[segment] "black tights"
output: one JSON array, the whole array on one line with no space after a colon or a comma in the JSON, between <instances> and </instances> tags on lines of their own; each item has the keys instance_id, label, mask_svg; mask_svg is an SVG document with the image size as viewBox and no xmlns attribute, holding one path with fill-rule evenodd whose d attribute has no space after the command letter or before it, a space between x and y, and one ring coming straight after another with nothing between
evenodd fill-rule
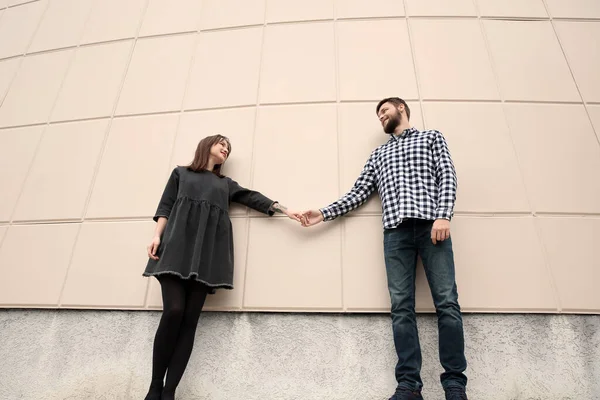
<instances>
[{"instance_id":1,"label":"black tights","mask_svg":"<svg viewBox=\"0 0 600 400\"><path fill-rule=\"evenodd\" d=\"M207 287L192 279L186 280L170 275L159 276L162 291L163 307L163 313L156 333L153 350L152 382L146 400L169 400L174 399L175 390L182 377L192 352L196 328L207 294ZM166 380L163 385L165 374Z\"/></svg>"}]
</instances>

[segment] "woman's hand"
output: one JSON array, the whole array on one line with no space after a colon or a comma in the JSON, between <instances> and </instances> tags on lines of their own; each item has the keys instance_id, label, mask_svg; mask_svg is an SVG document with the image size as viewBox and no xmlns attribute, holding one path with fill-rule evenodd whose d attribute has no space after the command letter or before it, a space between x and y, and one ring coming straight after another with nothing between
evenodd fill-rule
<instances>
[{"instance_id":1,"label":"woman's hand","mask_svg":"<svg viewBox=\"0 0 600 400\"><path fill-rule=\"evenodd\" d=\"M289 210L288 208L282 205L277 202L276 202L272 204L270 208L273 212L277 213L281 213L286 215L291 219L296 221L302 223L302 217L301 213L294 211Z\"/></svg>"},{"instance_id":2,"label":"woman's hand","mask_svg":"<svg viewBox=\"0 0 600 400\"><path fill-rule=\"evenodd\" d=\"M300 223L302 223L302 214L299 212L294 211L290 210L286 210L285 213L289 218Z\"/></svg>"},{"instance_id":3,"label":"woman's hand","mask_svg":"<svg viewBox=\"0 0 600 400\"><path fill-rule=\"evenodd\" d=\"M154 260L158 260L160 258L156 256L156 254L161 241L159 236L155 236L152 240L149 246L147 247L148 257Z\"/></svg>"}]
</instances>

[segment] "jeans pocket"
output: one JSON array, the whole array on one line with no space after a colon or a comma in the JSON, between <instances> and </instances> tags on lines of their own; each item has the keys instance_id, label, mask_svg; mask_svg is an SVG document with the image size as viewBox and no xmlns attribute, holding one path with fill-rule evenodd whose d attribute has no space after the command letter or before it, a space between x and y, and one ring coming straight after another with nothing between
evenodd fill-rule
<instances>
[{"instance_id":1,"label":"jeans pocket","mask_svg":"<svg viewBox=\"0 0 600 400\"><path fill-rule=\"evenodd\" d=\"M390 245L398 245L404 242L410 241L412 230L404 228L395 228L393 229L388 229L384 230L384 246L389 244Z\"/></svg>"},{"instance_id":2,"label":"jeans pocket","mask_svg":"<svg viewBox=\"0 0 600 400\"><path fill-rule=\"evenodd\" d=\"M384 237L383 242L384 248L384 252L398 244L399 240L396 235L393 234L393 232L384 232Z\"/></svg>"}]
</instances>

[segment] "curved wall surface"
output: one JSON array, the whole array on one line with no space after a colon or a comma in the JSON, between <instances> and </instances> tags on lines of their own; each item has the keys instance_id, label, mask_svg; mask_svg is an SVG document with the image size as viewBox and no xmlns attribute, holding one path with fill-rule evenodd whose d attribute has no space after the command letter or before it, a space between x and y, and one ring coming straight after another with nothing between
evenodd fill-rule
<instances>
[{"instance_id":1,"label":"curved wall surface","mask_svg":"<svg viewBox=\"0 0 600 400\"><path fill-rule=\"evenodd\" d=\"M461 305L466 312L600 313L600 144L600 3L592 0L497 1L489 0L304 0L127 0L2 0L0 12L0 307L151 309L161 307L157 282L141 277L154 224L151 219L171 168L190 161L199 138L219 132L232 138L233 152L225 171L240 183L298 210L325 206L349 190L371 151L386 140L375 116L375 104L383 97L400 96L410 104L414 127L439 130L446 136L458 172L459 190L452 230ZM309 230L281 217L269 218L241 207L232 208L236 263L235 290L210 297L211 310L386 312L389 306L382 252L381 206L375 197L352 214ZM422 268L418 269L417 307L421 312L434 309Z\"/></svg>"}]
</instances>

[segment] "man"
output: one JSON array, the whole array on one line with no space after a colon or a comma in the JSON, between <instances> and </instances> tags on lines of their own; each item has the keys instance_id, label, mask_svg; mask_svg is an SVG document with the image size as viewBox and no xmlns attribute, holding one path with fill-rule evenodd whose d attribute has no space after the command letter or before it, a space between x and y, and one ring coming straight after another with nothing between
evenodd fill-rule
<instances>
[{"instance_id":1,"label":"man","mask_svg":"<svg viewBox=\"0 0 600 400\"><path fill-rule=\"evenodd\" d=\"M382 201L384 233L384 253L391 307L393 334L398 360L395 373L398 384L396 391L390 400L412 400L423 399L421 393L422 383L420 372L422 360L415 315L415 283L417 256L421 256L438 317L440 360L445 372L440 376L447 400L466 400L466 386L463 326L456 285L452 245L450 235L450 221L453 214L457 184L455 171L445 139L439 131L420 131L409 125L410 109L404 100L394 97L384 99L377 104L376 111L384 132L391 135L388 141L373 151L352 189L339 200L324 208L303 213L303 226L310 226L337 218L361 206L376 188Z\"/></svg>"}]
</instances>

